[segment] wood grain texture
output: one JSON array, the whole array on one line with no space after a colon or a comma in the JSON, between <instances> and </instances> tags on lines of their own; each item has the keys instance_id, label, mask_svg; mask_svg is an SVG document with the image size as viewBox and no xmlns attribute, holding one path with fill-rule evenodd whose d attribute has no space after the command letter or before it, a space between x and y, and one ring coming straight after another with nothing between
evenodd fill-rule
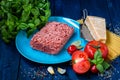
<instances>
[{"instance_id":1,"label":"wood grain texture","mask_svg":"<svg viewBox=\"0 0 120 80\"><path fill-rule=\"evenodd\" d=\"M5 44L0 38L0 79L3 80L16 80L17 78L18 71L19 67L18 69L19 65L20 55L15 46L14 40L12 43L8 44Z\"/></svg>"},{"instance_id":2,"label":"wood grain texture","mask_svg":"<svg viewBox=\"0 0 120 80\"><path fill-rule=\"evenodd\" d=\"M61 16L71 18L77 20L81 18L82 18L82 11L83 9L87 9L90 15L96 16L103 17L106 19L107 23L107 28L116 33L117 34L119 34L120 30L120 4L119 6L120 0L50 0L51 6L52 16ZM15 46L15 41L12 42L14 43L7 45L9 44L4 44L4 43L0 38L0 80L17 80L17 76L18 72L20 74L22 75L18 75L19 80L37 80L42 79L40 75L37 79L34 79L34 76L31 78L31 76L28 76L24 77L25 74L21 74L23 72L24 72L28 75L31 68L37 70L35 71L39 71L39 69L43 70L41 71L45 71L47 66L50 66L48 65L42 65L37 63L32 62L24 59L25 58L20 58L20 55ZM111 79L112 80L119 80L120 78L120 73L118 73L115 69L119 70L120 70L119 65L115 63L114 62L118 61L118 62L120 61L119 57L113 61L112 65L116 68L114 69L112 69L111 77L105 79L107 80ZM102 80L106 77L102 76L94 75L90 74L86 74L86 76L82 75L77 75L77 77L81 80ZM72 80L74 79L74 75L71 79L68 77L72 75L68 74L60 76L62 75L55 74L58 76L52 76L48 74L44 80L53 80L51 79L47 79L50 77L56 77L56 80L61 80L59 79L65 78L62 80L68 79L68 80ZM53 65L56 67L61 65L62 67L66 67L65 63L58 65ZM34 75L34 72L34 71L30 74L33 75ZM19 65L19 60L21 61L20 66ZM40 66L40 65L43 67L41 69ZM71 74L76 74L72 72ZM23 77L24 78L19 78L19 77ZM25 70L29 70L27 71L25 72ZM23 69L24 71L22 71ZM21 66L23 67L20 67ZM76 78L76 75L75 76Z\"/></svg>"}]
</instances>

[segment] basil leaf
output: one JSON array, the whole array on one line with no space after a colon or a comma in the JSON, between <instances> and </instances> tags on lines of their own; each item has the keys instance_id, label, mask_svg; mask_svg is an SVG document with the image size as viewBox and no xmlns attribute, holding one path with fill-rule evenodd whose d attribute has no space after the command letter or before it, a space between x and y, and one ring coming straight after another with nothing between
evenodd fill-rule
<instances>
[{"instance_id":1,"label":"basil leaf","mask_svg":"<svg viewBox=\"0 0 120 80\"><path fill-rule=\"evenodd\" d=\"M97 64L97 63L96 59L93 59L92 61L91 59L91 63L96 64Z\"/></svg>"},{"instance_id":2,"label":"basil leaf","mask_svg":"<svg viewBox=\"0 0 120 80\"><path fill-rule=\"evenodd\" d=\"M110 67L110 63L109 65L105 60L102 64L105 70L109 68Z\"/></svg>"},{"instance_id":3,"label":"basil leaf","mask_svg":"<svg viewBox=\"0 0 120 80\"><path fill-rule=\"evenodd\" d=\"M40 16L40 18L42 21L46 21L46 17L44 16Z\"/></svg>"},{"instance_id":4,"label":"basil leaf","mask_svg":"<svg viewBox=\"0 0 120 80\"><path fill-rule=\"evenodd\" d=\"M6 29L7 28L3 28L1 32L2 34L2 38L6 43L10 43L9 42L8 38L9 34ZM4 25L4 27L5 27L5 26Z\"/></svg>"},{"instance_id":5,"label":"basil leaf","mask_svg":"<svg viewBox=\"0 0 120 80\"><path fill-rule=\"evenodd\" d=\"M38 16L39 14L39 9L37 8L33 8L32 10L31 8L31 12L34 16Z\"/></svg>"},{"instance_id":6,"label":"basil leaf","mask_svg":"<svg viewBox=\"0 0 120 80\"><path fill-rule=\"evenodd\" d=\"M94 59L101 58L102 58L101 50L99 49L97 50L96 51L94 55Z\"/></svg>"},{"instance_id":7,"label":"basil leaf","mask_svg":"<svg viewBox=\"0 0 120 80\"><path fill-rule=\"evenodd\" d=\"M37 30L36 29L36 28L33 28L27 31L27 37L31 36L29 35L33 33L33 31Z\"/></svg>"},{"instance_id":8,"label":"basil leaf","mask_svg":"<svg viewBox=\"0 0 120 80\"><path fill-rule=\"evenodd\" d=\"M104 71L104 69L102 65L102 64L97 64L96 67L99 71L101 73L105 72Z\"/></svg>"},{"instance_id":9,"label":"basil leaf","mask_svg":"<svg viewBox=\"0 0 120 80\"><path fill-rule=\"evenodd\" d=\"M9 29L9 31L13 31L14 22L10 20L6 20L8 21L6 23Z\"/></svg>"},{"instance_id":10,"label":"basil leaf","mask_svg":"<svg viewBox=\"0 0 120 80\"><path fill-rule=\"evenodd\" d=\"M10 42L7 37L4 37L3 35L2 39L7 43L9 43Z\"/></svg>"},{"instance_id":11,"label":"basil leaf","mask_svg":"<svg viewBox=\"0 0 120 80\"><path fill-rule=\"evenodd\" d=\"M50 10L45 10L45 16L50 16L51 15Z\"/></svg>"},{"instance_id":12,"label":"basil leaf","mask_svg":"<svg viewBox=\"0 0 120 80\"><path fill-rule=\"evenodd\" d=\"M43 3L39 3L38 6L39 8L43 8L44 4Z\"/></svg>"},{"instance_id":13,"label":"basil leaf","mask_svg":"<svg viewBox=\"0 0 120 80\"><path fill-rule=\"evenodd\" d=\"M28 25L30 28L34 28L35 25L33 23L29 23Z\"/></svg>"},{"instance_id":14,"label":"basil leaf","mask_svg":"<svg viewBox=\"0 0 120 80\"><path fill-rule=\"evenodd\" d=\"M1 34L5 37L9 35L7 29L6 31L5 25L1 32L1 33L5 33L3 34Z\"/></svg>"},{"instance_id":15,"label":"basil leaf","mask_svg":"<svg viewBox=\"0 0 120 80\"><path fill-rule=\"evenodd\" d=\"M28 20L30 13L31 12L27 12L23 11L22 14L22 21L25 22Z\"/></svg>"},{"instance_id":16,"label":"basil leaf","mask_svg":"<svg viewBox=\"0 0 120 80\"><path fill-rule=\"evenodd\" d=\"M29 0L23 0L23 4L27 5L28 3L29 5Z\"/></svg>"},{"instance_id":17,"label":"basil leaf","mask_svg":"<svg viewBox=\"0 0 120 80\"><path fill-rule=\"evenodd\" d=\"M98 58L96 59L97 63L98 64L102 64L104 60L103 58Z\"/></svg>"},{"instance_id":18,"label":"basil leaf","mask_svg":"<svg viewBox=\"0 0 120 80\"><path fill-rule=\"evenodd\" d=\"M23 8L25 12L29 12L31 9L32 8L32 4L28 4L30 5L24 5Z\"/></svg>"},{"instance_id":19,"label":"basil leaf","mask_svg":"<svg viewBox=\"0 0 120 80\"><path fill-rule=\"evenodd\" d=\"M37 20L36 18L34 22L35 26L38 26L40 23L40 19L38 17Z\"/></svg>"},{"instance_id":20,"label":"basil leaf","mask_svg":"<svg viewBox=\"0 0 120 80\"><path fill-rule=\"evenodd\" d=\"M21 23L18 27L22 30L24 30L28 28L28 25L25 23Z\"/></svg>"},{"instance_id":21,"label":"basil leaf","mask_svg":"<svg viewBox=\"0 0 120 80\"><path fill-rule=\"evenodd\" d=\"M5 6L5 4L6 4L4 0L2 1L1 2L1 6Z\"/></svg>"}]
</instances>

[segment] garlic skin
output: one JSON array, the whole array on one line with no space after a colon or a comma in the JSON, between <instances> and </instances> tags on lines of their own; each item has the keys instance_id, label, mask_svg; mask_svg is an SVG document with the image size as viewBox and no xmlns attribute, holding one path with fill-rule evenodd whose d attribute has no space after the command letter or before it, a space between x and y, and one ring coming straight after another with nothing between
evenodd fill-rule
<instances>
[{"instance_id":1,"label":"garlic skin","mask_svg":"<svg viewBox=\"0 0 120 80\"><path fill-rule=\"evenodd\" d=\"M63 69L59 67L58 66L57 71L61 74L65 74L66 73L66 69Z\"/></svg>"},{"instance_id":2,"label":"garlic skin","mask_svg":"<svg viewBox=\"0 0 120 80\"><path fill-rule=\"evenodd\" d=\"M54 70L52 66L49 66L47 69L47 70L51 75L55 74Z\"/></svg>"}]
</instances>

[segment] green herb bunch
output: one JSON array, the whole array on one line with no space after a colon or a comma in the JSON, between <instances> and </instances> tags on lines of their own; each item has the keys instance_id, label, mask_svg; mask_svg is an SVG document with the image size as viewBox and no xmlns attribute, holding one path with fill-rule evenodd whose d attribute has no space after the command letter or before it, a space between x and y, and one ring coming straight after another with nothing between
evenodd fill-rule
<instances>
[{"instance_id":1,"label":"green herb bunch","mask_svg":"<svg viewBox=\"0 0 120 80\"><path fill-rule=\"evenodd\" d=\"M51 14L50 8L50 4L48 0L1 0L0 3L0 18L3 18L0 21L0 33L3 40L7 43L8 43L12 40L15 39L15 38L17 34L20 30L24 30L26 31L28 36L34 31L34 30L39 29L43 26L44 26L46 22L47 22L49 17Z\"/></svg>"}]
</instances>

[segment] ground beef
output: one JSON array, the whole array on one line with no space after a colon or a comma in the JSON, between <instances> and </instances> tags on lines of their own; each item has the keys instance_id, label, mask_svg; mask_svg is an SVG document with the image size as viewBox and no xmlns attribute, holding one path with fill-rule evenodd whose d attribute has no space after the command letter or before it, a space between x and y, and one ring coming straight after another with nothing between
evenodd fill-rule
<instances>
[{"instance_id":1,"label":"ground beef","mask_svg":"<svg viewBox=\"0 0 120 80\"><path fill-rule=\"evenodd\" d=\"M57 22L48 22L42 29L33 36L30 42L31 47L34 49L38 50L51 54L55 54L59 53L59 52L63 47L72 35L74 31L75 30L71 27L70 27L66 24L61 23Z\"/></svg>"}]
</instances>

